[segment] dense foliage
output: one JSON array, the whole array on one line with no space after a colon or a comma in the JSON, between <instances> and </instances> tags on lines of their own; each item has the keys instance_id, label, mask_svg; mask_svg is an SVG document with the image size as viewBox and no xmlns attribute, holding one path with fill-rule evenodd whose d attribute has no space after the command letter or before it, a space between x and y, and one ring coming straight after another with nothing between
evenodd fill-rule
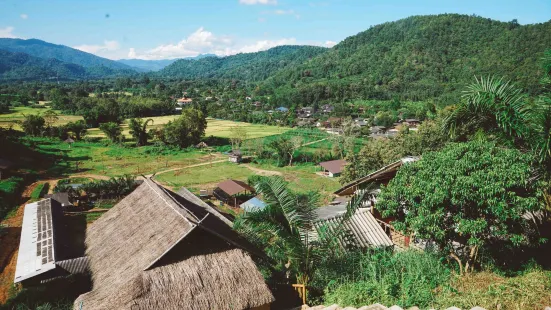
<instances>
[{"instance_id":1,"label":"dense foliage","mask_svg":"<svg viewBox=\"0 0 551 310\"><path fill-rule=\"evenodd\" d=\"M197 60L182 59L177 61L157 73L162 77L193 79L201 78L234 79L244 81L260 81L265 79L274 73L284 68L291 67L301 64L309 59L325 52L327 48L308 46L278 46L265 51L253 53L246 53L223 57L208 57Z\"/></svg>"},{"instance_id":2,"label":"dense foliage","mask_svg":"<svg viewBox=\"0 0 551 310\"><path fill-rule=\"evenodd\" d=\"M439 152L429 152L424 154L421 160L403 166L398 173L382 191L378 199L377 209L386 217L394 217L393 225L398 229L410 233L414 233L416 237L433 242L442 250L451 252L467 270L477 263L477 255L486 254L490 247L516 247L535 242L534 229L525 215L536 213L543 208L541 197L542 185L534 179L531 157L516 150L503 148L486 141L473 141L465 143L452 143Z\"/></svg>"},{"instance_id":3,"label":"dense foliage","mask_svg":"<svg viewBox=\"0 0 551 310\"><path fill-rule=\"evenodd\" d=\"M508 23L475 16L445 14L426 16L414 16L394 22L387 22L345 39L327 52L301 65L279 71L259 88L264 93L274 93L278 102L289 105L295 101L311 104L327 99L346 100L357 98L391 99L397 96L402 99L419 100L435 98L446 104L453 104L466 82L476 76L495 74L516 81L531 94L538 94L539 62L544 50L551 46L551 22L529 25L520 25L514 21Z\"/></svg>"}]
</instances>

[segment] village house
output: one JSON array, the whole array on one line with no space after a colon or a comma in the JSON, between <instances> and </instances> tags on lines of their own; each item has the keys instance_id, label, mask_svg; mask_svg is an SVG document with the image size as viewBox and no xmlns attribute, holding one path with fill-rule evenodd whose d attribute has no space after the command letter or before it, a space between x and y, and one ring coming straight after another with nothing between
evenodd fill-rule
<instances>
[{"instance_id":1,"label":"village house","mask_svg":"<svg viewBox=\"0 0 551 310\"><path fill-rule=\"evenodd\" d=\"M307 118L312 117L315 111L313 107L303 107L297 110L297 116L300 118Z\"/></svg>"},{"instance_id":2,"label":"village house","mask_svg":"<svg viewBox=\"0 0 551 310\"><path fill-rule=\"evenodd\" d=\"M62 211L62 205L58 200L66 200L60 196L55 196L58 199L48 198L25 205L24 211L15 274L14 283L20 283L24 286L30 286L40 284L56 278L64 277L73 274L81 274L86 272L87 259L82 257L76 258L68 257L62 245L64 234L64 226L61 222L63 216Z\"/></svg>"},{"instance_id":3,"label":"village house","mask_svg":"<svg viewBox=\"0 0 551 310\"><path fill-rule=\"evenodd\" d=\"M244 182L237 180L229 179L218 184L216 188L213 193L216 198L223 202L236 208L239 207L240 203L244 201L244 198L248 199L255 194L255 189L250 186Z\"/></svg>"},{"instance_id":4,"label":"village house","mask_svg":"<svg viewBox=\"0 0 551 310\"><path fill-rule=\"evenodd\" d=\"M183 107L189 105L193 103L193 99L184 97L184 98L177 99L177 104L179 107Z\"/></svg>"},{"instance_id":5,"label":"village house","mask_svg":"<svg viewBox=\"0 0 551 310\"><path fill-rule=\"evenodd\" d=\"M319 163L319 164L322 169L324 174L330 177L339 177L347 163L345 160L331 160L333 161L328 161Z\"/></svg>"},{"instance_id":6,"label":"village house","mask_svg":"<svg viewBox=\"0 0 551 310\"><path fill-rule=\"evenodd\" d=\"M333 112L335 108L334 107L334 106L327 104L326 104L321 107L321 110L324 115L325 114L329 114Z\"/></svg>"},{"instance_id":7,"label":"village house","mask_svg":"<svg viewBox=\"0 0 551 310\"><path fill-rule=\"evenodd\" d=\"M260 210L265 208L266 207L266 203L258 198L254 197L239 205L241 206L238 206L246 212L250 212Z\"/></svg>"},{"instance_id":8,"label":"village house","mask_svg":"<svg viewBox=\"0 0 551 310\"><path fill-rule=\"evenodd\" d=\"M239 150L233 150L228 153L228 159L230 162L237 163L241 163L242 161L242 152Z\"/></svg>"},{"instance_id":9,"label":"village house","mask_svg":"<svg viewBox=\"0 0 551 310\"><path fill-rule=\"evenodd\" d=\"M252 107L253 106L258 108L263 106L262 105L260 101L256 101L252 103Z\"/></svg>"},{"instance_id":10,"label":"village house","mask_svg":"<svg viewBox=\"0 0 551 310\"><path fill-rule=\"evenodd\" d=\"M283 113L286 113L290 110L287 108L282 106L277 108L276 107L276 111Z\"/></svg>"},{"instance_id":11,"label":"village house","mask_svg":"<svg viewBox=\"0 0 551 310\"><path fill-rule=\"evenodd\" d=\"M93 282L91 291L81 295L74 301L74 309L85 310L119 309L268 309L274 298L251 257L263 257L262 253L235 232L222 215L186 190L178 195L147 178L140 186L91 225L86 232L86 253Z\"/></svg>"}]
</instances>

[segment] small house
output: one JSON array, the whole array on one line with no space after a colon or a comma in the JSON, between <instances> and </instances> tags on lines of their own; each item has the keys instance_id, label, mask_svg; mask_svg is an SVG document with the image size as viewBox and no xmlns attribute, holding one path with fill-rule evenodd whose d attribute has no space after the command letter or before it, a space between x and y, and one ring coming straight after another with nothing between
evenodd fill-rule
<instances>
[{"instance_id":1,"label":"small house","mask_svg":"<svg viewBox=\"0 0 551 310\"><path fill-rule=\"evenodd\" d=\"M23 219L21 230L20 241L15 273L14 283L20 283L26 286L35 285L46 282L52 279L67 276L73 274L77 274L86 273L87 258L68 258L64 252L64 246L60 246L60 240L64 234L62 230L64 226L60 223L62 216L62 205L52 198L48 198L25 205Z\"/></svg>"},{"instance_id":2,"label":"small house","mask_svg":"<svg viewBox=\"0 0 551 310\"><path fill-rule=\"evenodd\" d=\"M286 113L290 110L287 108L282 106L277 108L276 107L276 111L283 113Z\"/></svg>"},{"instance_id":3,"label":"small house","mask_svg":"<svg viewBox=\"0 0 551 310\"><path fill-rule=\"evenodd\" d=\"M263 106L262 105L260 101L256 101L252 103L252 107L253 106L258 108Z\"/></svg>"},{"instance_id":4,"label":"small house","mask_svg":"<svg viewBox=\"0 0 551 310\"><path fill-rule=\"evenodd\" d=\"M414 128L418 126L419 124L420 126L421 121L418 119L405 119L405 123L406 123L408 127Z\"/></svg>"},{"instance_id":5,"label":"small house","mask_svg":"<svg viewBox=\"0 0 551 310\"><path fill-rule=\"evenodd\" d=\"M334 160L330 161L322 162L319 164L325 174L330 177L336 177L340 176L340 175L344 169L344 168L347 163L345 160Z\"/></svg>"},{"instance_id":6,"label":"small house","mask_svg":"<svg viewBox=\"0 0 551 310\"><path fill-rule=\"evenodd\" d=\"M304 108L300 108L297 112L297 116L300 118L307 118L311 117L314 113L314 108L312 107L302 107Z\"/></svg>"},{"instance_id":7,"label":"small house","mask_svg":"<svg viewBox=\"0 0 551 310\"><path fill-rule=\"evenodd\" d=\"M243 201L242 198L252 196L255 192L254 188L253 188L244 182L236 180L230 179L218 184L216 188L213 193L215 197L221 201L234 207L238 207L240 205L239 201Z\"/></svg>"},{"instance_id":8,"label":"small house","mask_svg":"<svg viewBox=\"0 0 551 310\"><path fill-rule=\"evenodd\" d=\"M228 159L229 161L235 163L241 163L242 161L242 154L240 150L233 150L228 153Z\"/></svg>"},{"instance_id":9,"label":"small house","mask_svg":"<svg viewBox=\"0 0 551 310\"><path fill-rule=\"evenodd\" d=\"M334 106L327 104L326 104L321 107L321 110L324 115L325 114L329 114L333 112L335 108L334 107Z\"/></svg>"},{"instance_id":10,"label":"small house","mask_svg":"<svg viewBox=\"0 0 551 310\"><path fill-rule=\"evenodd\" d=\"M193 102L194 101L190 98L181 98L177 100L177 104L180 108L181 107L188 105L191 105Z\"/></svg>"}]
</instances>

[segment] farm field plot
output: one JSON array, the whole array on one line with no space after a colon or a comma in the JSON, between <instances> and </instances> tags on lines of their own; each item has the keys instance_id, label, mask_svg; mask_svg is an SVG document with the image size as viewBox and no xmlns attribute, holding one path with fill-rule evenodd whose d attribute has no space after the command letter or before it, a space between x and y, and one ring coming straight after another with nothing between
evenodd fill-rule
<instances>
[{"instance_id":1,"label":"farm field plot","mask_svg":"<svg viewBox=\"0 0 551 310\"><path fill-rule=\"evenodd\" d=\"M166 185L176 189L180 187L186 187L196 193L201 189L212 189L216 187L217 183L229 179L233 179L246 181L249 176L256 175L279 175L289 182L292 190L304 192L310 190L319 191L322 197L322 201L326 203L332 200L332 193L340 187L337 179L324 177L316 174L319 169L315 164L304 164L288 167L279 167L269 164L256 164L252 163L239 165L227 162L204 166L189 168L157 175L155 179Z\"/></svg>"},{"instance_id":2,"label":"farm field plot","mask_svg":"<svg viewBox=\"0 0 551 310\"><path fill-rule=\"evenodd\" d=\"M242 127L246 129L248 139L258 138L268 136L282 134L292 129L290 128L248 123L208 118L207 121L207 128L205 134L206 137L213 136L223 138L229 138L231 134L231 128L236 127ZM178 115L167 116L151 117L153 119L153 123L147 128L156 128L161 126L178 117ZM87 135L94 137L104 137L104 134L97 128L90 128ZM123 135L128 138L130 137L127 121L125 121L121 126ZM146 120L150 118L142 118Z\"/></svg>"},{"instance_id":3,"label":"farm field plot","mask_svg":"<svg viewBox=\"0 0 551 310\"><path fill-rule=\"evenodd\" d=\"M20 107L15 107L10 110L10 113L0 114L0 127L6 128L13 125L13 128L19 130L20 126L16 123L24 120L24 115L32 115L41 114L53 109L47 108L42 108ZM64 115L59 112L61 111L52 110L58 113L58 120L55 125L64 125L68 123L84 119L80 116L72 115Z\"/></svg>"},{"instance_id":4,"label":"farm field plot","mask_svg":"<svg viewBox=\"0 0 551 310\"><path fill-rule=\"evenodd\" d=\"M35 138L29 141L38 152L58 156L59 160L50 170L54 173L58 172L71 171L71 174L87 174L108 176L118 176L126 174L151 174L160 171L197 164L214 160L220 160L221 155L214 153L212 157L207 154L197 150L174 150L160 149L153 145L139 148L133 148L117 145L108 145L100 143L78 142L73 143L71 147L62 141L42 138Z\"/></svg>"}]
</instances>

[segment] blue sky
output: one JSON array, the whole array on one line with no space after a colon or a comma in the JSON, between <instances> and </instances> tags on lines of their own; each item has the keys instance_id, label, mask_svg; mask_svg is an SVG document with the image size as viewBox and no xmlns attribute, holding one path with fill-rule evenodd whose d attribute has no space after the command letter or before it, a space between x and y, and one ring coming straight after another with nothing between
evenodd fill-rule
<instances>
[{"instance_id":1,"label":"blue sky","mask_svg":"<svg viewBox=\"0 0 551 310\"><path fill-rule=\"evenodd\" d=\"M522 24L546 22L551 19L551 0L376 0L173 0L169 1L66 0L0 0L0 37L36 38L50 42L69 46L112 59L128 58L161 59L185 57L205 53L228 55L240 52L253 52L284 44L304 44L330 46L373 25L396 20L413 15L448 13L475 14L507 22L516 18Z\"/></svg>"}]
</instances>

